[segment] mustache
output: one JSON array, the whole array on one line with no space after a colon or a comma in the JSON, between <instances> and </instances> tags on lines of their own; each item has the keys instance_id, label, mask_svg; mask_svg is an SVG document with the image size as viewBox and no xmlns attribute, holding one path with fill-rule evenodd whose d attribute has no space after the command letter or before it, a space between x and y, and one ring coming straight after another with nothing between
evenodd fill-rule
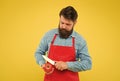
<instances>
[{"instance_id":1,"label":"mustache","mask_svg":"<svg viewBox=\"0 0 120 81\"><path fill-rule=\"evenodd\" d=\"M68 31L69 33L69 31L63 28L59 28L61 32L62 31L67 33Z\"/></svg>"}]
</instances>

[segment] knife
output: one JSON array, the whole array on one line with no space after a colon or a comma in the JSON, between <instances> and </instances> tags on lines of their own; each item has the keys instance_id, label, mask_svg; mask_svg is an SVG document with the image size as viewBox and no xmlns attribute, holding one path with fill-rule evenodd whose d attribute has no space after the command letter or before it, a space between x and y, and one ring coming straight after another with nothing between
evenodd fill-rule
<instances>
[{"instance_id":1,"label":"knife","mask_svg":"<svg viewBox=\"0 0 120 81\"><path fill-rule=\"evenodd\" d=\"M53 65L55 65L55 61L51 60L51 59L44 55L42 55L44 59Z\"/></svg>"}]
</instances>

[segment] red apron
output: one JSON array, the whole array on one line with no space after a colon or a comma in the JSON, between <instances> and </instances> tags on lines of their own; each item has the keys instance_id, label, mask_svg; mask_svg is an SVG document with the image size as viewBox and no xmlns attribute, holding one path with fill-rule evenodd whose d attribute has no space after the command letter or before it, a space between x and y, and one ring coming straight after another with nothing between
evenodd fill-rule
<instances>
[{"instance_id":1,"label":"red apron","mask_svg":"<svg viewBox=\"0 0 120 81\"><path fill-rule=\"evenodd\" d=\"M75 61L75 56L76 58L75 53L74 42L74 38L72 38L72 46L62 46L54 45L54 40L55 40L57 35L55 33L55 35L51 43L50 50L48 56L50 59L57 61L62 61L66 62L70 61L68 62L73 61ZM54 66L54 70L53 73L49 74L45 74L44 81L79 81L79 79L78 72L73 72L69 70L65 70L61 71L57 70Z\"/></svg>"}]
</instances>

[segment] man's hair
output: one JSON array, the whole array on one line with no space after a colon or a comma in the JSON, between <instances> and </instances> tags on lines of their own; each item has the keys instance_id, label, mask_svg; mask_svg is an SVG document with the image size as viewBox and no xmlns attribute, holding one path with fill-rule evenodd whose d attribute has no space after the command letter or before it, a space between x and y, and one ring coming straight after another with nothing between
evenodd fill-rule
<instances>
[{"instance_id":1,"label":"man's hair","mask_svg":"<svg viewBox=\"0 0 120 81\"><path fill-rule=\"evenodd\" d=\"M59 15L61 18L61 14L64 18L74 21L73 22L77 20L78 15L76 10L71 6L68 6L64 8L60 11Z\"/></svg>"}]
</instances>

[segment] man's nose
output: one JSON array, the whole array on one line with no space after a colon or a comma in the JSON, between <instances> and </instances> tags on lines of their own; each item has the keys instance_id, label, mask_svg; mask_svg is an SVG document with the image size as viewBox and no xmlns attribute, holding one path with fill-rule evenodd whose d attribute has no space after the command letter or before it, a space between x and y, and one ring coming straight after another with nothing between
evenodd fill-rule
<instances>
[{"instance_id":1,"label":"man's nose","mask_svg":"<svg viewBox=\"0 0 120 81\"><path fill-rule=\"evenodd\" d=\"M62 28L65 29L66 27L65 23L64 25L63 23Z\"/></svg>"}]
</instances>

